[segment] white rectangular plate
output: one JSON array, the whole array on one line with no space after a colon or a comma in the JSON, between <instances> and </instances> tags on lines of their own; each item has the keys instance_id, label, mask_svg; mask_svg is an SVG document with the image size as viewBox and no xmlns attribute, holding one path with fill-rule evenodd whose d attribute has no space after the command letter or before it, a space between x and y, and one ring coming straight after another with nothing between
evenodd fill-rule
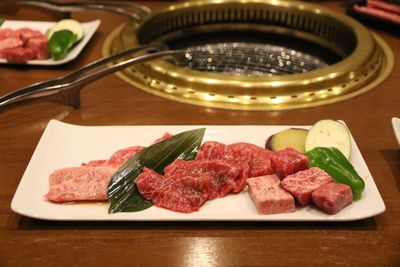
<instances>
[{"instance_id":1,"label":"white rectangular plate","mask_svg":"<svg viewBox=\"0 0 400 267\"><path fill-rule=\"evenodd\" d=\"M270 215L259 215L249 196L246 187L240 194L232 194L222 198L206 202L199 211L189 214L180 213L160 208L154 206L144 211L127 213L108 214L108 203L84 204L54 204L46 201L43 196L48 192L48 177L55 169L74 166L78 166L82 163L97 159L105 159L118 149L134 145L148 145L167 131L174 134L204 126L82 126L72 125L52 120L44 132L21 180L11 204L12 210L22 215L35 218L51 220L90 220L165 221L175 220L184 221L196 220L219 221L348 221L371 217L381 213L385 210L385 206L372 177L353 138L351 161L358 172L364 179L366 187L361 200L356 201L335 215L328 215L310 206L298 209L293 213ZM236 126L206 126L204 141L219 141L227 144L237 142L248 142L264 147L265 140L269 135L292 126ZM308 126L295 126L306 128Z\"/></svg>"},{"instance_id":2,"label":"white rectangular plate","mask_svg":"<svg viewBox=\"0 0 400 267\"><path fill-rule=\"evenodd\" d=\"M61 60L45 59L47 60L31 60L24 63L27 65L40 65L45 66L60 65L71 61L77 57L89 41L93 35L96 31L100 24L100 20L96 20L89 22L81 23L85 33L83 38L70 50L65 58ZM5 20L1 27L2 28L10 28L16 30L25 27L27 27L33 30L38 30L44 34L57 22L30 21L14 20ZM0 63L5 64L10 64L4 59L0 59Z\"/></svg>"}]
</instances>

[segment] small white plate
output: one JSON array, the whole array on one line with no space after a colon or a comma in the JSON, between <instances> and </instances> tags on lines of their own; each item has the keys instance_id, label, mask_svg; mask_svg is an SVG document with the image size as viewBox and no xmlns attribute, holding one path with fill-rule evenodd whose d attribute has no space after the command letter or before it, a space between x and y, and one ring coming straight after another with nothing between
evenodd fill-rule
<instances>
[{"instance_id":1,"label":"small white plate","mask_svg":"<svg viewBox=\"0 0 400 267\"><path fill-rule=\"evenodd\" d=\"M400 120L399 118L393 117L392 120L392 124L395 135L397 140L400 146Z\"/></svg>"},{"instance_id":2,"label":"small white plate","mask_svg":"<svg viewBox=\"0 0 400 267\"><path fill-rule=\"evenodd\" d=\"M45 66L60 65L71 61L77 57L92 37L96 31L100 24L101 20L95 20L90 22L81 23L85 33L83 39L79 42L70 50L65 58L61 60L45 59L47 60L31 60L23 64L30 65L40 65ZM16 30L25 27L27 27L33 30L38 30L44 34L57 22L28 21L12 20L5 20L1 27L2 28L10 28ZM4 59L0 59L0 63L5 64L10 64Z\"/></svg>"},{"instance_id":3,"label":"small white plate","mask_svg":"<svg viewBox=\"0 0 400 267\"><path fill-rule=\"evenodd\" d=\"M231 194L226 197L206 202L199 211L189 214L180 213L160 208L154 206L144 211L128 213L107 214L108 204L56 204L48 202L42 197L48 192L48 177L55 169L80 165L91 160L109 158L112 153L119 149L134 145L147 145L167 132L175 134L183 131L202 127L206 127L205 141L219 141L227 144L237 142L247 142L263 146L269 135L292 126L243 126L239 125L231 126L116 126L79 126L51 120L43 134L20 182L11 204L12 210L19 214L30 217L51 220L74 220L78 221L91 220L157 221L347 221L363 219L382 213L386 208L365 162L353 138L352 143L353 147L351 158L352 163L365 182L365 190L361 199L351 204L335 215L328 215L312 207L299 208L293 213L270 215L259 215L248 194L247 189L238 194ZM296 127L309 128L309 126L294 126Z\"/></svg>"}]
</instances>

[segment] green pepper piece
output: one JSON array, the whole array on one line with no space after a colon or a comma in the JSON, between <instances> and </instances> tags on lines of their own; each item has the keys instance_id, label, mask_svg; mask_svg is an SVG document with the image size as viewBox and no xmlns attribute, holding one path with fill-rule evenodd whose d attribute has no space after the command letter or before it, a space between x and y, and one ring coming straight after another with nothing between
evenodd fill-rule
<instances>
[{"instance_id":1,"label":"green pepper piece","mask_svg":"<svg viewBox=\"0 0 400 267\"><path fill-rule=\"evenodd\" d=\"M69 50L77 40L77 35L72 32L73 31L67 30L59 30L61 31L54 32L54 34L50 37L49 44L49 49L53 59L55 60L59 60L64 58L67 54Z\"/></svg>"},{"instance_id":2,"label":"green pepper piece","mask_svg":"<svg viewBox=\"0 0 400 267\"><path fill-rule=\"evenodd\" d=\"M352 165L340 151L335 148L317 147L305 153L309 161L309 167L317 167L325 171L333 178L335 182L346 184L350 186L352 190L353 195L353 199L360 199L365 186L365 184L363 180L358 174Z\"/></svg>"}]
</instances>

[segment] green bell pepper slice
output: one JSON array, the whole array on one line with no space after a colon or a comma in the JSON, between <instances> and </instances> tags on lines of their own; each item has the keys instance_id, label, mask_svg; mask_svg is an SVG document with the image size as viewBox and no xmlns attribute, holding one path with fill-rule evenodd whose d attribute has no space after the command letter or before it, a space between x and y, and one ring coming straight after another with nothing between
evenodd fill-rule
<instances>
[{"instance_id":1,"label":"green bell pepper slice","mask_svg":"<svg viewBox=\"0 0 400 267\"><path fill-rule=\"evenodd\" d=\"M365 186L364 180L360 177L355 169L342 153L341 151L335 148L317 147L305 153L309 161L309 167L317 167L325 171L333 178L335 182L346 184L350 186L352 190L353 199L360 199Z\"/></svg>"},{"instance_id":2,"label":"green bell pepper slice","mask_svg":"<svg viewBox=\"0 0 400 267\"><path fill-rule=\"evenodd\" d=\"M70 49L75 43L78 39L76 34L69 30L59 30L61 31L54 32L50 38L49 43L49 48L51 55L54 60L59 60L64 59Z\"/></svg>"}]
</instances>

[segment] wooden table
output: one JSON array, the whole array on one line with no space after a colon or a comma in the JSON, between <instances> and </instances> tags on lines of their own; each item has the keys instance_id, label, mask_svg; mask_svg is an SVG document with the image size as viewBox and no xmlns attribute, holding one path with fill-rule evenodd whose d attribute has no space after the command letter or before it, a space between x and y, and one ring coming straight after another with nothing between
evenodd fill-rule
<instances>
[{"instance_id":1,"label":"wooden table","mask_svg":"<svg viewBox=\"0 0 400 267\"><path fill-rule=\"evenodd\" d=\"M54 103L39 101L28 103L0 112L0 266L217 266L244 265L273 266L400 266L400 150L393 133L390 121L393 116L400 116L399 70L400 66L396 65L390 77L375 89L355 98L335 104L312 108L287 111L259 112L232 111L217 109L210 109L173 102L133 88L112 74L87 86L81 93L82 107L77 109ZM351 222L126 222L78 222L44 221L21 216L11 212L10 203L35 148L49 120L54 119L80 125L96 125L231 124L256 124L263 125L286 124L311 124L323 118L342 119L347 123L367 163L386 205L386 211L377 217ZM30 67L0 66L0 95L29 84L63 75L102 56L101 51L103 42L111 30L126 20L116 15L91 13L73 15L77 19L88 21L102 16L102 24L93 39L77 60L59 67ZM37 10L24 9L7 19L52 20L50 16ZM377 31L394 51L396 62L400 61L400 39L394 35ZM328 2L327 5L343 12L343 8L335 2ZM145 2L152 8L159 6L158 2Z\"/></svg>"}]
</instances>

